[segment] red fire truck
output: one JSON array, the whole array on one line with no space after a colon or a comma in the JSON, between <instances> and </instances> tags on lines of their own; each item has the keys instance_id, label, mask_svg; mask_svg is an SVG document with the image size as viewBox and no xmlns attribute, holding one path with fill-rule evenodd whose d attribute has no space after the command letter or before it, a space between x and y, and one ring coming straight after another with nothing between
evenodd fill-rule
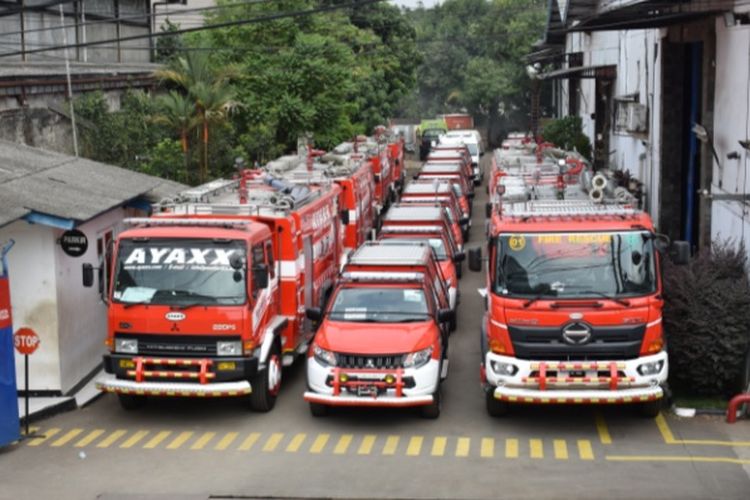
<instances>
[{"instance_id":1,"label":"red fire truck","mask_svg":"<svg viewBox=\"0 0 750 500\"><path fill-rule=\"evenodd\" d=\"M314 416L323 416L330 406L363 406L420 407L422 416L436 419L440 412L440 382L447 376L448 324L454 313L448 308L447 295L430 245L392 246L371 242L357 249L346 265L325 314L321 308L308 308L308 318L322 322L308 355L307 368L308 391L304 395Z\"/></svg>"},{"instance_id":2,"label":"red fire truck","mask_svg":"<svg viewBox=\"0 0 750 500\"><path fill-rule=\"evenodd\" d=\"M199 397L248 396L252 410L267 411L274 407L281 383L282 366L290 366L298 355L305 353L313 335L315 326L303 316L306 307L323 307L334 285L340 261L338 188L335 184L325 188L291 185L247 170L239 181L218 180L184 192L176 199L156 206L153 218L129 220L133 228L120 233L115 243L110 282L107 343L110 352L103 357L107 376L97 382L99 390L116 393L125 409L139 406L146 396L194 396ZM84 285L92 285L93 268L84 265Z\"/></svg>"},{"instance_id":3,"label":"red fire truck","mask_svg":"<svg viewBox=\"0 0 750 500\"><path fill-rule=\"evenodd\" d=\"M446 204L460 222L464 241L468 241L471 224L471 219L468 211L464 211L461 205L460 201L452 187L450 182L435 179L431 181L425 180L412 182L404 188L401 199L402 203L413 201L428 202L438 202Z\"/></svg>"}]
</instances>

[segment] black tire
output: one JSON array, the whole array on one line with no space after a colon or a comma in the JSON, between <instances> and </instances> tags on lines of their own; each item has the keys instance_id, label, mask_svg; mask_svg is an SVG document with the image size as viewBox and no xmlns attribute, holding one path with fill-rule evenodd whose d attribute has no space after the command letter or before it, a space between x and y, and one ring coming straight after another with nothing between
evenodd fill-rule
<instances>
[{"instance_id":1,"label":"black tire","mask_svg":"<svg viewBox=\"0 0 750 500\"><path fill-rule=\"evenodd\" d=\"M494 397L494 391L491 390L486 393L485 397L486 401L486 407L488 414L492 417L501 417L507 415L509 411L509 405L507 402L499 400Z\"/></svg>"},{"instance_id":2,"label":"black tire","mask_svg":"<svg viewBox=\"0 0 750 500\"><path fill-rule=\"evenodd\" d=\"M638 410L641 416L645 418L656 418L660 413L663 407L663 399L660 398L655 400L643 403L640 403Z\"/></svg>"},{"instance_id":3,"label":"black tire","mask_svg":"<svg viewBox=\"0 0 750 500\"><path fill-rule=\"evenodd\" d=\"M328 413L329 408L325 405L317 403L309 402L310 411L311 415L315 417L325 417Z\"/></svg>"},{"instance_id":4,"label":"black tire","mask_svg":"<svg viewBox=\"0 0 750 500\"><path fill-rule=\"evenodd\" d=\"M282 367L279 343L275 341L267 360L265 368L258 371L251 381L252 391L250 395L250 407L253 411L260 412L268 412L274 408L278 393L281 386L282 372ZM270 378L277 380L274 387L270 382Z\"/></svg>"},{"instance_id":5,"label":"black tire","mask_svg":"<svg viewBox=\"0 0 750 500\"><path fill-rule=\"evenodd\" d=\"M459 262L455 264L456 275L459 280L461 279L463 274L462 271L463 267L463 263L461 262Z\"/></svg>"},{"instance_id":6,"label":"black tire","mask_svg":"<svg viewBox=\"0 0 750 500\"><path fill-rule=\"evenodd\" d=\"M458 307L456 307L454 311L454 315L453 319L449 322L449 331L451 332L455 332L457 328L458 314Z\"/></svg>"},{"instance_id":7,"label":"black tire","mask_svg":"<svg viewBox=\"0 0 750 500\"><path fill-rule=\"evenodd\" d=\"M422 418L429 419L436 419L439 417L441 410L441 390L439 384L437 389L433 395L433 402L428 405L420 407L420 414Z\"/></svg>"},{"instance_id":8,"label":"black tire","mask_svg":"<svg viewBox=\"0 0 750 500\"><path fill-rule=\"evenodd\" d=\"M120 404L123 409L127 411L131 411L139 409L143 407L146 403L146 398L145 396L126 394L118 394L118 399Z\"/></svg>"}]
</instances>

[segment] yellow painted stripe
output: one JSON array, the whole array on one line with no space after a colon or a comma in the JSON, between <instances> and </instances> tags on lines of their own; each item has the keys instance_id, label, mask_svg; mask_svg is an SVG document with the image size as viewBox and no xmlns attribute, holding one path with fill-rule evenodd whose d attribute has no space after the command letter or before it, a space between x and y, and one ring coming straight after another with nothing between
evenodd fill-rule
<instances>
[{"instance_id":1,"label":"yellow painted stripe","mask_svg":"<svg viewBox=\"0 0 750 500\"><path fill-rule=\"evenodd\" d=\"M99 448L106 448L111 445L121 437L128 432L125 430L116 430L116 431L107 436L107 437L98 443L96 447Z\"/></svg>"},{"instance_id":2,"label":"yellow painted stripe","mask_svg":"<svg viewBox=\"0 0 750 500\"><path fill-rule=\"evenodd\" d=\"M191 450L201 450L212 440L216 433L214 432L206 432L198 438L190 447Z\"/></svg>"},{"instance_id":3,"label":"yellow painted stripe","mask_svg":"<svg viewBox=\"0 0 750 500\"><path fill-rule=\"evenodd\" d=\"M591 443L589 440L578 440L577 444L578 448L579 456L581 460L593 460L594 456Z\"/></svg>"},{"instance_id":4,"label":"yellow painted stripe","mask_svg":"<svg viewBox=\"0 0 750 500\"><path fill-rule=\"evenodd\" d=\"M145 449L154 449L170 435L172 431L160 431L146 443L143 447Z\"/></svg>"},{"instance_id":5,"label":"yellow painted stripe","mask_svg":"<svg viewBox=\"0 0 750 500\"><path fill-rule=\"evenodd\" d=\"M399 441L399 436L390 435L386 440L382 453L384 455L394 455L398 445Z\"/></svg>"},{"instance_id":6,"label":"yellow painted stripe","mask_svg":"<svg viewBox=\"0 0 750 500\"><path fill-rule=\"evenodd\" d=\"M119 448L131 448L141 440L147 435L148 435L149 431L142 430L137 432L121 444Z\"/></svg>"},{"instance_id":7,"label":"yellow painted stripe","mask_svg":"<svg viewBox=\"0 0 750 500\"><path fill-rule=\"evenodd\" d=\"M595 421L597 430L601 444L607 445L612 444L612 439L608 427L600 410L596 410L595 413Z\"/></svg>"},{"instance_id":8,"label":"yellow painted stripe","mask_svg":"<svg viewBox=\"0 0 750 500\"><path fill-rule=\"evenodd\" d=\"M341 436L334 449L334 454L345 454L353 438L352 434L346 434Z\"/></svg>"},{"instance_id":9,"label":"yellow painted stripe","mask_svg":"<svg viewBox=\"0 0 750 500\"><path fill-rule=\"evenodd\" d=\"M481 442L480 455L483 458L494 458L495 438L482 438Z\"/></svg>"},{"instance_id":10,"label":"yellow painted stripe","mask_svg":"<svg viewBox=\"0 0 750 500\"><path fill-rule=\"evenodd\" d=\"M330 435L326 433L322 434L319 434L314 441L309 451L315 454L321 453L325 447L330 437Z\"/></svg>"},{"instance_id":11,"label":"yellow painted stripe","mask_svg":"<svg viewBox=\"0 0 750 500\"><path fill-rule=\"evenodd\" d=\"M518 439L508 438L510 439L506 439L505 446L505 458L518 458L519 454L519 444Z\"/></svg>"},{"instance_id":12,"label":"yellow painted stripe","mask_svg":"<svg viewBox=\"0 0 750 500\"><path fill-rule=\"evenodd\" d=\"M469 453L470 447L470 438L466 437L462 437L457 440L455 455L457 457L467 457Z\"/></svg>"},{"instance_id":13,"label":"yellow painted stripe","mask_svg":"<svg viewBox=\"0 0 750 500\"><path fill-rule=\"evenodd\" d=\"M74 446L79 448L87 446L90 444L105 432L103 429L95 429L88 434L84 437L74 444Z\"/></svg>"},{"instance_id":14,"label":"yellow painted stripe","mask_svg":"<svg viewBox=\"0 0 750 500\"><path fill-rule=\"evenodd\" d=\"M60 447L66 444L77 436L83 432L83 429L73 429L68 432L55 441L51 443L50 447Z\"/></svg>"},{"instance_id":15,"label":"yellow painted stripe","mask_svg":"<svg viewBox=\"0 0 750 500\"><path fill-rule=\"evenodd\" d=\"M676 444L676 441L672 432L664 416L660 413L654 420L661 434L663 439L666 444Z\"/></svg>"},{"instance_id":16,"label":"yellow painted stripe","mask_svg":"<svg viewBox=\"0 0 750 500\"><path fill-rule=\"evenodd\" d=\"M245 440L244 440L238 448L239 451L249 451L258 440L261 434L254 432L249 434Z\"/></svg>"},{"instance_id":17,"label":"yellow painted stripe","mask_svg":"<svg viewBox=\"0 0 750 500\"><path fill-rule=\"evenodd\" d=\"M431 456L442 456L444 455L447 443L447 438L440 436L433 439L433 445L431 451Z\"/></svg>"},{"instance_id":18,"label":"yellow painted stripe","mask_svg":"<svg viewBox=\"0 0 750 500\"><path fill-rule=\"evenodd\" d=\"M28 446L32 446L32 447L41 445L61 431L61 429L57 428L52 428L45 430L43 436L37 437L32 439L28 442Z\"/></svg>"},{"instance_id":19,"label":"yellow painted stripe","mask_svg":"<svg viewBox=\"0 0 750 500\"><path fill-rule=\"evenodd\" d=\"M638 461L651 462L671 462L716 463L727 463L741 465L746 465L750 464L750 459L740 459L728 457L716 457L694 456L605 456L606 460L613 461L638 462Z\"/></svg>"},{"instance_id":20,"label":"yellow painted stripe","mask_svg":"<svg viewBox=\"0 0 750 500\"><path fill-rule=\"evenodd\" d=\"M376 439L376 435L365 435L363 438L357 453L360 455L369 455L373 448Z\"/></svg>"},{"instance_id":21,"label":"yellow painted stripe","mask_svg":"<svg viewBox=\"0 0 750 500\"><path fill-rule=\"evenodd\" d=\"M263 446L262 451L267 452L271 452L275 451L275 450L282 439L284 435L283 433L273 433L267 440Z\"/></svg>"},{"instance_id":22,"label":"yellow painted stripe","mask_svg":"<svg viewBox=\"0 0 750 500\"><path fill-rule=\"evenodd\" d=\"M543 448L543 444L541 439L529 439L530 455L531 459L542 459L544 456Z\"/></svg>"},{"instance_id":23,"label":"yellow painted stripe","mask_svg":"<svg viewBox=\"0 0 750 500\"><path fill-rule=\"evenodd\" d=\"M292 439L288 445L286 449L287 452L297 452L300 448L306 438L306 433L297 433Z\"/></svg>"},{"instance_id":24,"label":"yellow painted stripe","mask_svg":"<svg viewBox=\"0 0 750 500\"><path fill-rule=\"evenodd\" d=\"M29 435L32 435L39 431L40 428L35 426L30 426L29 429ZM26 433L25 428L21 430L21 435L24 435L25 437Z\"/></svg>"},{"instance_id":25,"label":"yellow painted stripe","mask_svg":"<svg viewBox=\"0 0 750 500\"><path fill-rule=\"evenodd\" d=\"M565 440L555 439L553 442L553 446L555 458L559 460L568 460L568 452L567 445Z\"/></svg>"},{"instance_id":26,"label":"yellow painted stripe","mask_svg":"<svg viewBox=\"0 0 750 500\"><path fill-rule=\"evenodd\" d=\"M234 441L239 434L236 432L229 432L215 445L214 450L226 450Z\"/></svg>"},{"instance_id":27,"label":"yellow painted stripe","mask_svg":"<svg viewBox=\"0 0 750 500\"><path fill-rule=\"evenodd\" d=\"M720 446L743 447L750 447L750 442L746 441L732 441L710 440L702 440L687 439L683 440L675 440L674 442L669 444L699 445L714 446Z\"/></svg>"},{"instance_id":28,"label":"yellow painted stripe","mask_svg":"<svg viewBox=\"0 0 750 500\"><path fill-rule=\"evenodd\" d=\"M420 454L422 445L424 439L423 436L414 436L411 437L407 446L406 455L409 456L417 456Z\"/></svg>"},{"instance_id":29,"label":"yellow painted stripe","mask_svg":"<svg viewBox=\"0 0 750 500\"><path fill-rule=\"evenodd\" d=\"M191 430L182 432L174 439L167 445L167 449L173 450L179 448L188 440L192 437L193 433Z\"/></svg>"}]
</instances>

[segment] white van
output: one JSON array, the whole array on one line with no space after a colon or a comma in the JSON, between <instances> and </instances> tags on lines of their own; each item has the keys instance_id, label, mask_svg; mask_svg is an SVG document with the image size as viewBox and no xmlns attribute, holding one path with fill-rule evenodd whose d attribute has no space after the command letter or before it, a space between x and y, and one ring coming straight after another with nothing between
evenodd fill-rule
<instances>
[{"instance_id":1,"label":"white van","mask_svg":"<svg viewBox=\"0 0 750 500\"><path fill-rule=\"evenodd\" d=\"M439 141L442 144L455 144L462 143L466 145L472 158L472 166L475 174L474 181L475 185L480 185L483 180L483 172L480 166L480 158L484 153L484 148L482 139L478 131L474 130L451 130L440 136Z\"/></svg>"}]
</instances>

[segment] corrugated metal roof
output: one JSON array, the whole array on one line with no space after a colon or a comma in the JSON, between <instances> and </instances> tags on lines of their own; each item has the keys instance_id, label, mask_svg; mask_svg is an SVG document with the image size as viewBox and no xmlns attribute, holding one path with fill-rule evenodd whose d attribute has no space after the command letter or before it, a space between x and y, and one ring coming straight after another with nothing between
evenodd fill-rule
<instances>
[{"instance_id":1,"label":"corrugated metal roof","mask_svg":"<svg viewBox=\"0 0 750 500\"><path fill-rule=\"evenodd\" d=\"M163 197L173 195L187 187L181 184L106 164L0 140L0 227L31 213L36 212L73 220L77 223L86 221L101 213L142 196L150 201L157 201Z\"/></svg>"}]
</instances>

